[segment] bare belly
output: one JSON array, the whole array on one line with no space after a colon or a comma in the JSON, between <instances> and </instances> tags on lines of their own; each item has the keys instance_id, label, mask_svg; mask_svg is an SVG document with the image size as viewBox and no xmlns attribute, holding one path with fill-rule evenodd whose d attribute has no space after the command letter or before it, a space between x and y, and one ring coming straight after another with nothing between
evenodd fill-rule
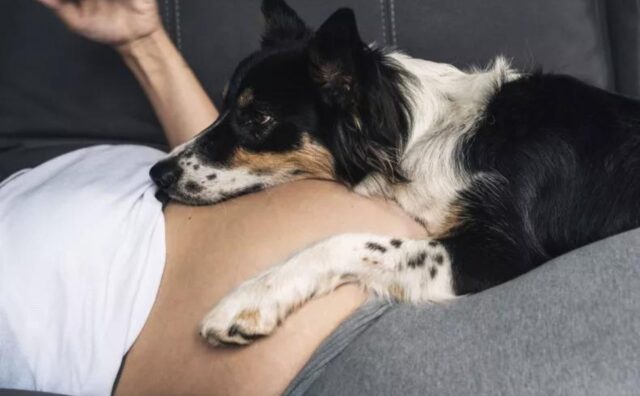
<instances>
[{"instance_id":1,"label":"bare belly","mask_svg":"<svg viewBox=\"0 0 640 396\"><path fill-rule=\"evenodd\" d=\"M212 348L198 337L198 324L210 308L235 286L316 241L344 232L364 232L403 237L423 237L423 229L392 204L361 197L332 182L301 181L236 199L223 204L205 207L190 207L172 204L165 210L167 246L167 262L158 296L145 326L128 355L117 390L116 395L276 395L282 392L323 340L350 314L362 304L367 295L356 286L348 285L327 296L313 300L289 317L274 335L243 348Z\"/></svg>"}]
</instances>

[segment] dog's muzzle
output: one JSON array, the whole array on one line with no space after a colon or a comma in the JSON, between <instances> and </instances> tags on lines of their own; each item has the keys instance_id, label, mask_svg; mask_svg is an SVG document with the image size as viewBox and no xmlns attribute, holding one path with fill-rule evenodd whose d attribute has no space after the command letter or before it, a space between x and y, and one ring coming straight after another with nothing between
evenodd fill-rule
<instances>
[{"instance_id":1,"label":"dog's muzzle","mask_svg":"<svg viewBox=\"0 0 640 396\"><path fill-rule=\"evenodd\" d=\"M180 178L183 172L181 168L174 159L167 159L159 162L152 167L150 171L150 177L159 188L164 189L168 189L175 185Z\"/></svg>"},{"instance_id":2,"label":"dog's muzzle","mask_svg":"<svg viewBox=\"0 0 640 396\"><path fill-rule=\"evenodd\" d=\"M170 190L179 180L183 172L183 171L175 159L171 158L160 161L151 168L149 173L152 180L159 188L156 194L156 198L165 205L167 204L170 198L166 190Z\"/></svg>"}]
</instances>

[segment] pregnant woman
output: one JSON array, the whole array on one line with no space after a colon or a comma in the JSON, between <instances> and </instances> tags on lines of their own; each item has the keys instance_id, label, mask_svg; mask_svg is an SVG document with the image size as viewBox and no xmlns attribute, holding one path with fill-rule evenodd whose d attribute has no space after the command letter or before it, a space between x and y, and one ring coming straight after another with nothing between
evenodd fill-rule
<instances>
[{"instance_id":1,"label":"pregnant woman","mask_svg":"<svg viewBox=\"0 0 640 396\"><path fill-rule=\"evenodd\" d=\"M394 205L357 196L338 184L321 181L301 181L210 207L188 207L170 203L165 208L154 198L155 188L148 176L149 167L166 154L145 146L97 146L72 152L28 170L19 171L0 185L0 388L18 388L78 395L252 395L273 395L281 393L327 335L364 302L365 294L351 285L302 307L273 336L242 349L211 349L198 335L198 322L214 304L238 284L315 241L343 232L367 232L419 238L423 230ZM186 141L212 123L219 114L162 27L155 0L39 0L54 11L73 32L116 49L145 90L164 128L170 148Z\"/></svg>"}]
</instances>

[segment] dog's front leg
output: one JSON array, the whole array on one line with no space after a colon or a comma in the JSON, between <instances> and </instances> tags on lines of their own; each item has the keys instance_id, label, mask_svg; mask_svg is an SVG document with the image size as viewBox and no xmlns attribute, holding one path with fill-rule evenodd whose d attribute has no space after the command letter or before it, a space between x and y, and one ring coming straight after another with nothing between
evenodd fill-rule
<instances>
[{"instance_id":1,"label":"dog's front leg","mask_svg":"<svg viewBox=\"0 0 640 396\"><path fill-rule=\"evenodd\" d=\"M346 283L358 283L379 296L414 302L443 300L453 297L450 259L444 247L436 241L399 239L365 234L343 234L323 241L297 254L287 261L242 284L230 294L221 300L201 323L201 335L212 344L247 344L258 337L271 334L280 322L292 311L311 298L325 294Z\"/></svg>"}]
</instances>

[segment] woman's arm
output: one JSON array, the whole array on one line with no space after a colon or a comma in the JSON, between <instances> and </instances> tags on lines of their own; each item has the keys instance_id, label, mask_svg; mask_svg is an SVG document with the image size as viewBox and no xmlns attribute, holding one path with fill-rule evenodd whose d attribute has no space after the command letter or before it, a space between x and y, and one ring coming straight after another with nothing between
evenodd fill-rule
<instances>
[{"instance_id":1,"label":"woman's arm","mask_svg":"<svg viewBox=\"0 0 640 396\"><path fill-rule=\"evenodd\" d=\"M163 127L170 146L174 147L186 141L215 121L218 115L217 110L188 66L169 38L161 23L155 0L38 0L43 4L52 9L71 30L89 39L112 46L119 52L146 92Z\"/></svg>"},{"instance_id":2,"label":"woman's arm","mask_svg":"<svg viewBox=\"0 0 640 396\"><path fill-rule=\"evenodd\" d=\"M191 70L173 44L163 28L148 36L135 41L118 47L119 52L140 83L149 98L164 129L170 146L174 147L188 140L211 124L218 116L218 112Z\"/></svg>"}]
</instances>

